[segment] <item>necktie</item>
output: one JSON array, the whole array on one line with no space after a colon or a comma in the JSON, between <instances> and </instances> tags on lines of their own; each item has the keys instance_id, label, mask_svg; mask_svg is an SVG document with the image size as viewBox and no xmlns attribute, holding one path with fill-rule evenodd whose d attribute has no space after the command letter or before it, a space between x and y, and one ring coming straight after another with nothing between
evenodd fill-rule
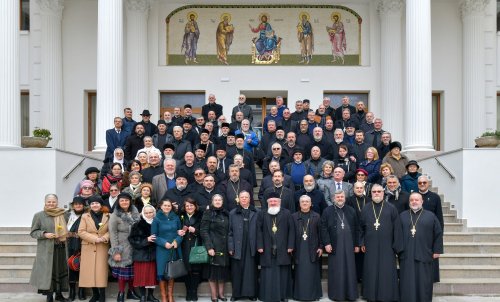
<instances>
[{"instance_id":1,"label":"necktie","mask_svg":"<svg viewBox=\"0 0 500 302\"><path fill-rule=\"evenodd\" d=\"M337 182L337 190L341 190L341 183L339 182Z\"/></svg>"}]
</instances>

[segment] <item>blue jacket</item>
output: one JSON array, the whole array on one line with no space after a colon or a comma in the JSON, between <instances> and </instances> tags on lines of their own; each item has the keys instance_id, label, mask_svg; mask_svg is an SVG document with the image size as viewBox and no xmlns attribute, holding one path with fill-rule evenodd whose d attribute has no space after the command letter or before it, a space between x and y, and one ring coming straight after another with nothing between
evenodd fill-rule
<instances>
[{"instance_id":1,"label":"blue jacket","mask_svg":"<svg viewBox=\"0 0 500 302\"><path fill-rule=\"evenodd\" d=\"M370 183L377 183L380 177L380 166L382 161L379 158L378 160L374 160L370 162L366 161L366 160L360 163L359 168L366 170L368 173L368 177L367 181Z\"/></svg>"},{"instance_id":2,"label":"blue jacket","mask_svg":"<svg viewBox=\"0 0 500 302\"><path fill-rule=\"evenodd\" d=\"M243 148L248 151L252 153L253 153L253 148L258 146L259 142L259 140L255 132L253 131L248 132L250 133L244 134L245 138L244 146ZM241 130L236 130L235 133L235 135L242 133L243 134ZM251 141L252 142L248 143L247 139L251 139Z\"/></svg>"},{"instance_id":3,"label":"blue jacket","mask_svg":"<svg viewBox=\"0 0 500 302\"><path fill-rule=\"evenodd\" d=\"M182 228L179 217L175 213L171 212L166 216L162 211L159 211L153 221L151 227L151 234L156 234L156 254L157 276L159 280L162 280L164 275L166 263L172 258L172 250L177 253L173 255L173 259L177 259L181 255L180 246L183 238L176 233ZM171 243L175 240L177 242L178 250L170 249L166 249L164 245L168 242Z\"/></svg>"}]
</instances>

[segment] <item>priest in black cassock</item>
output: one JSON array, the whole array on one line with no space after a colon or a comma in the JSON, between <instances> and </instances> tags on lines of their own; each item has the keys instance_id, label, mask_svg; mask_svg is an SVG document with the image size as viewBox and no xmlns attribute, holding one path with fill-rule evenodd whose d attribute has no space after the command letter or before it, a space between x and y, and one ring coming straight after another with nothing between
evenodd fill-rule
<instances>
[{"instance_id":1,"label":"priest in black cassock","mask_svg":"<svg viewBox=\"0 0 500 302\"><path fill-rule=\"evenodd\" d=\"M428 175L421 175L418 179L418 186L419 192L422 196L423 200L423 208L435 214L435 215L440 223L441 227L444 233L444 220L441 200L440 196L436 193L429 190L430 185L430 181ZM439 263L439 258L435 258L433 262L433 282L440 282Z\"/></svg>"},{"instance_id":2,"label":"priest in black cassock","mask_svg":"<svg viewBox=\"0 0 500 302\"><path fill-rule=\"evenodd\" d=\"M359 253L360 249L360 231L358 218L355 210L351 207L345 205L345 192L342 190L336 190L334 197L334 204L325 209L321 218L321 236L323 244L328 255L328 296L331 300L354 301L358 298L357 280L355 262L355 253Z\"/></svg>"},{"instance_id":3,"label":"priest in black cassock","mask_svg":"<svg viewBox=\"0 0 500 302\"><path fill-rule=\"evenodd\" d=\"M402 251L402 230L401 223L398 211L394 206L389 203L384 201L384 191L382 186L378 184L374 184L371 189L371 196L372 202L364 207L361 212L362 250L365 254L364 263L363 280L363 297L369 301L399 301L399 294L398 279L396 267L396 255Z\"/></svg>"},{"instance_id":4,"label":"priest in black cassock","mask_svg":"<svg viewBox=\"0 0 500 302\"><path fill-rule=\"evenodd\" d=\"M354 194L346 199L346 205L347 205L355 209L357 216L359 222L362 210L366 204L371 204L371 198L365 195L365 186L363 182L358 181L353 184L353 188ZM364 253L360 252L355 254L356 272L358 282L362 281L364 261Z\"/></svg>"},{"instance_id":5,"label":"priest in black cassock","mask_svg":"<svg viewBox=\"0 0 500 302\"><path fill-rule=\"evenodd\" d=\"M302 195L299 199L299 211L292 214L295 228L295 242L296 242L294 254L294 300L303 301L314 301L318 300L322 297L321 276L321 257L323 250L320 238L320 214L312 210L312 201L310 196L306 195Z\"/></svg>"},{"instance_id":6,"label":"priest in black cassock","mask_svg":"<svg viewBox=\"0 0 500 302\"><path fill-rule=\"evenodd\" d=\"M433 293L433 260L439 258L439 255L443 253L443 233L438 219L433 213L423 208L423 200L421 194L415 192L410 195L410 209L400 214L401 221L403 228L403 251L399 254L400 272L400 293L401 301L410 302L431 302Z\"/></svg>"},{"instance_id":7,"label":"priest in black cassock","mask_svg":"<svg viewBox=\"0 0 500 302\"><path fill-rule=\"evenodd\" d=\"M239 202L237 206L230 211L229 218L228 249L231 259L232 287L232 302L245 297L255 302L257 295L257 282L256 239L256 227L258 214L260 210L254 207L250 202L250 193L246 191L241 191L238 196Z\"/></svg>"},{"instance_id":8,"label":"priest in black cassock","mask_svg":"<svg viewBox=\"0 0 500 302\"><path fill-rule=\"evenodd\" d=\"M268 197L267 203L268 205L267 211L263 211L259 213L257 223L257 250L260 255L260 263L261 267L260 280L260 293L259 297L260 301L273 302L286 301L292 297L293 283L291 273L291 255L294 249L295 243L295 233L294 224L291 213L286 209L280 207L281 201L278 194L273 192Z\"/></svg>"}]
</instances>

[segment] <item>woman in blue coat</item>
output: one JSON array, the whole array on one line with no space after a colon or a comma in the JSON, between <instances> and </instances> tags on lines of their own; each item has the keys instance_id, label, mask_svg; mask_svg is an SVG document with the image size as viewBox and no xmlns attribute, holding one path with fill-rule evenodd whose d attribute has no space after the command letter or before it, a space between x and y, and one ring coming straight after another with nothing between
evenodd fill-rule
<instances>
[{"instance_id":1,"label":"woman in blue coat","mask_svg":"<svg viewBox=\"0 0 500 302\"><path fill-rule=\"evenodd\" d=\"M168 301L173 301L174 279L165 280L165 267L168 261L173 258L176 259L180 253L177 253L177 249L180 245L182 241L182 237L178 235L178 230L182 229L179 217L173 212L172 202L167 199L163 199L159 204L161 210L156 215L151 226L151 234L155 234L156 252L157 274L160 285L160 289L162 301L167 301L167 294L168 296Z\"/></svg>"},{"instance_id":2,"label":"woman in blue coat","mask_svg":"<svg viewBox=\"0 0 500 302\"><path fill-rule=\"evenodd\" d=\"M372 183L377 183L380 177L380 166L382 162L379 158L377 149L373 147L370 147L366 150L365 155L365 160L360 163L359 168L362 169L366 170L368 173L368 177L367 182Z\"/></svg>"}]
</instances>

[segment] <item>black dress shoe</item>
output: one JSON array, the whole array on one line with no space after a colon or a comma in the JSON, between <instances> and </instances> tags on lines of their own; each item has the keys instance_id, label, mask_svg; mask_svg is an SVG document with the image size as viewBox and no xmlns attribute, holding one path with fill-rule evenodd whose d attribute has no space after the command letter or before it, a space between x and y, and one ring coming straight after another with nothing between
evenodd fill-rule
<instances>
[{"instance_id":1,"label":"black dress shoe","mask_svg":"<svg viewBox=\"0 0 500 302\"><path fill-rule=\"evenodd\" d=\"M248 299L251 301L257 301L257 298L255 297L249 297Z\"/></svg>"},{"instance_id":2,"label":"black dress shoe","mask_svg":"<svg viewBox=\"0 0 500 302\"><path fill-rule=\"evenodd\" d=\"M236 301L239 299L235 297L231 297L230 300L231 301Z\"/></svg>"},{"instance_id":3,"label":"black dress shoe","mask_svg":"<svg viewBox=\"0 0 500 302\"><path fill-rule=\"evenodd\" d=\"M52 302L54 301L53 296L53 292L49 292L48 294L47 292L46 302Z\"/></svg>"},{"instance_id":4,"label":"black dress shoe","mask_svg":"<svg viewBox=\"0 0 500 302\"><path fill-rule=\"evenodd\" d=\"M227 301L227 298L219 296L218 299L221 301Z\"/></svg>"},{"instance_id":5,"label":"black dress shoe","mask_svg":"<svg viewBox=\"0 0 500 302\"><path fill-rule=\"evenodd\" d=\"M136 300L140 300L140 298L137 294L133 289L129 289L127 292L126 298L129 299Z\"/></svg>"},{"instance_id":6,"label":"black dress shoe","mask_svg":"<svg viewBox=\"0 0 500 302\"><path fill-rule=\"evenodd\" d=\"M78 291L78 299L81 300L86 300L85 288L79 288Z\"/></svg>"},{"instance_id":7,"label":"black dress shoe","mask_svg":"<svg viewBox=\"0 0 500 302\"><path fill-rule=\"evenodd\" d=\"M69 300L62 295L62 293L56 293L55 297L55 301L66 302L70 302L70 300Z\"/></svg>"}]
</instances>

